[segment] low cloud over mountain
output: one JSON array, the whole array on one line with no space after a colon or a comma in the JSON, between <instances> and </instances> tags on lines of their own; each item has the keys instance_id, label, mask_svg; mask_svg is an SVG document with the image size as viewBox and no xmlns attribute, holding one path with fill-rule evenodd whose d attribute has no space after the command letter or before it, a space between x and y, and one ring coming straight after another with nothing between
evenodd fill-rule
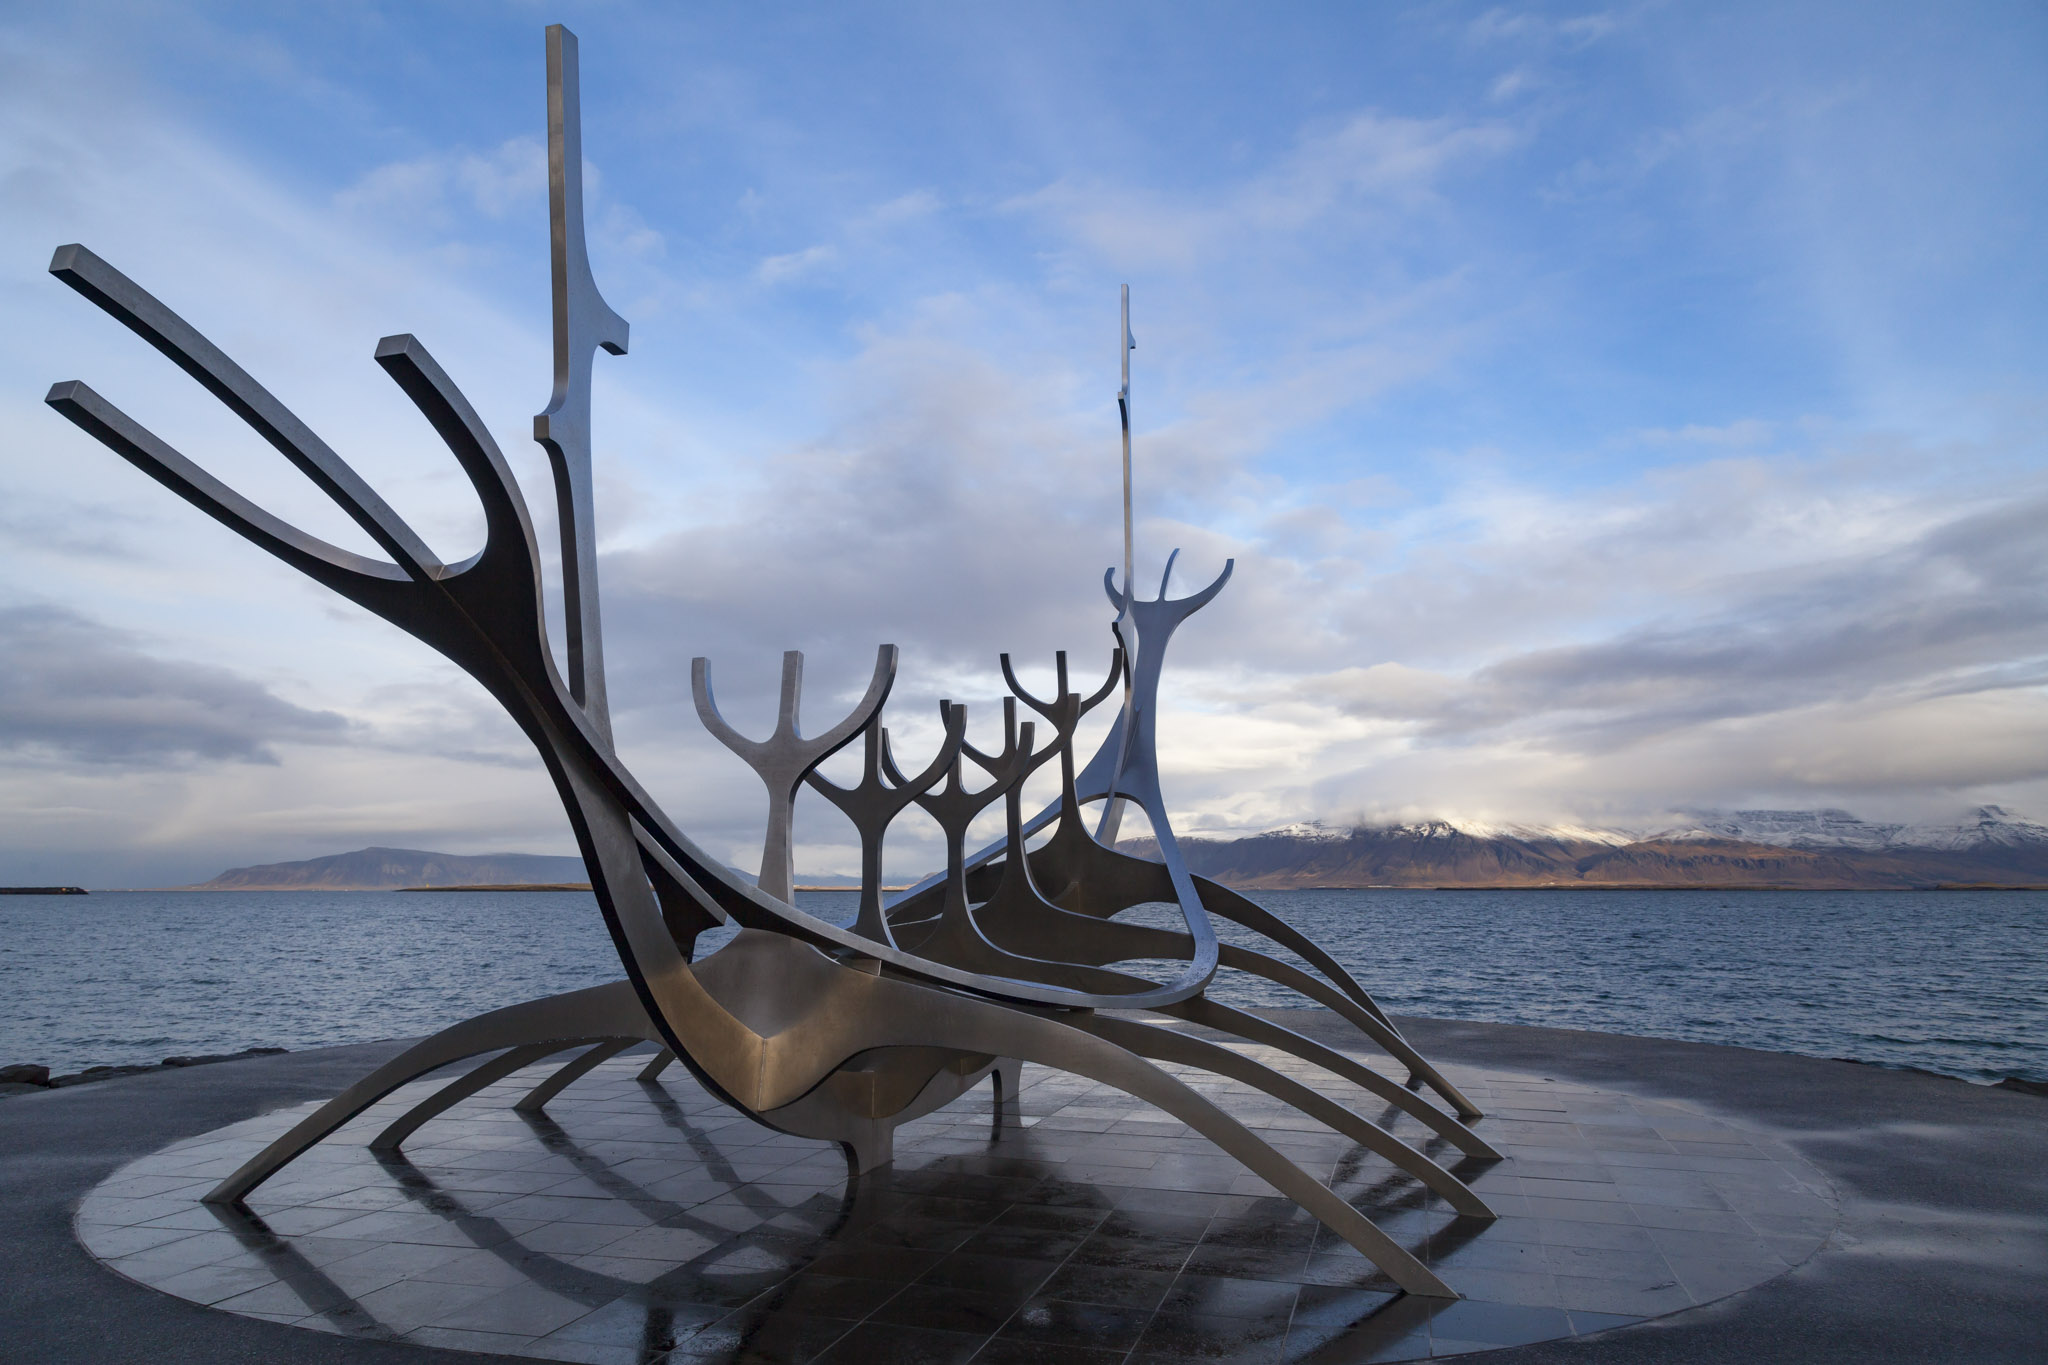
<instances>
[{"instance_id":1,"label":"low cloud over mountain","mask_svg":"<svg viewBox=\"0 0 2048 1365\"><path fill-rule=\"evenodd\" d=\"M1645 835L1578 829L1464 830L1444 821L1345 829L1301 825L1235 841L1183 840L1191 869L1235 886L1257 889L1336 887L1786 887L1806 889L1902 889L1954 885L2048 885L2048 828L1989 806L1962 824L1910 826L1866 823L1841 810L1705 812L1697 825ZM1126 847L1145 854L1154 851L1149 841L1134 841Z\"/></svg>"}]
</instances>

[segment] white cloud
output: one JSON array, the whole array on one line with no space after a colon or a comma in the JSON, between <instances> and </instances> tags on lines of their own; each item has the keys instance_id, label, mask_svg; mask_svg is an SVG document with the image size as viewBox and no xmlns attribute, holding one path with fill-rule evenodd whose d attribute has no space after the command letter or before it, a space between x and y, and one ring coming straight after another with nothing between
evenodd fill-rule
<instances>
[{"instance_id":1,"label":"white cloud","mask_svg":"<svg viewBox=\"0 0 2048 1365\"><path fill-rule=\"evenodd\" d=\"M1306 133L1280 162L1233 185L1198 195L1169 195L1143 188L1064 178L1007 204L1012 211L1035 215L1114 264L1169 262L1180 269L1215 262L1220 255L1255 239L1265 250L1336 216L1412 214L1434 202L1440 181L1462 164L1495 157L1518 144L1524 135L1506 124L1448 119L1415 119L1363 111Z\"/></svg>"},{"instance_id":2,"label":"white cloud","mask_svg":"<svg viewBox=\"0 0 2048 1365\"><path fill-rule=\"evenodd\" d=\"M335 196L335 206L343 211L402 225L423 225L446 231L472 214L500 220L516 213L546 213L548 178L546 145L537 138L523 136L510 139L488 152L461 152L431 155L378 166Z\"/></svg>"},{"instance_id":3,"label":"white cloud","mask_svg":"<svg viewBox=\"0 0 2048 1365\"><path fill-rule=\"evenodd\" d=\"M884 230L933 215L944 207L944 202L940 195L929 189L917 189L880 203L854 220L857 228L865 230Z\"/></svg>"},{"instance_id":4,"label":"white cloud","mask_svg":"<svg viewBox=\"0 0 2048 1365\"><path fill-rule=\"evenodd\" d=\"M756 274L763 283L773 285L800 278L834 261L838 255L838 249L829 243L814 245L795 252L771 256L763 259L757 268Z\"/></svg>"},{"instance_id":5,"label":"white cloud","mask_svg":"<svg viewBox=\"0 0 2048 1365\"><path fill-rule=\"evenodd\" d=\"M1482 12L1467 24L1466 33L1470 40L1481 43L1507 42L1528 45L1555 45L1571 48L1587 46L1615 33L1631 21L1632 13L1615 10L1601 10L1556 18L1530 10L1495 7Z\"/></svg>"},{"instance_id":6,"label":"white cloud","mask_svg":"<svg viewBox=\"0 0 2048 1365\"><path fill-rule=\"evenodd\" d=\"M1488 98L1495 102L1505 102L1536 88L1541 82L1528 67L1516 67L1495 79L1488 91Z\"/></svg>"}]
</instances>

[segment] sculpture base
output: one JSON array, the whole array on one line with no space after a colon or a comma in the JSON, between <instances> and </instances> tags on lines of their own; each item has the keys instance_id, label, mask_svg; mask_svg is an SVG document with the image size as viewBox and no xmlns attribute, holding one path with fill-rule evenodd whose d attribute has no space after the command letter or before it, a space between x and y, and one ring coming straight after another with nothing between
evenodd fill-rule
<instances>
[{"instance_id":1,"label":"sculpture base","mask_svg":"<svg viewBox=\"0 0 2048 1365\"><path fill-rule=\"evenodd\" d=\"M634 1079L645 1058L607 1061L533 1117L510 1108L546 1071L512 1075L419 1130L401 1156L369 1151L366 1140L418 1096L409 1086L252 1194L250 1215L199 1205L206 1188L311 1106L223 1126L127 1164L87 1194L77 1213L77 1237L111 1268L150 1287L228 1312L315 1332L539 1358L644 1364L653 1359L958 1359L1038 1345L1085 1359L1209 1358L1386 1360L1444 1355L1617 1328L1721 1298L1781 1275L1819 1249L1837 1220L1831 1183L1779 1140L1686 1104L1491 1067L1456 1067L1452 1078L1490 1113L1476 1128L1510 1159L1457 1167L1503 1217L1492 1223L1457 1219L1412 1181L1295 1112L1235 1085L1202 1082L1224 1107L1335 1187L1466 1295L1458 1303L1402 1297L1355 1252L1182 1125L1113 1090L1028 1066L1017 1103L998 1107L988 1084L898 1132L896 1161L854 1179L835 1147L775 1133L736 1116L675 1067L651 1085ZM1344 1098L1413 1141L1423 1134L1359 1092Z\"/></svg>"}]
</instances>

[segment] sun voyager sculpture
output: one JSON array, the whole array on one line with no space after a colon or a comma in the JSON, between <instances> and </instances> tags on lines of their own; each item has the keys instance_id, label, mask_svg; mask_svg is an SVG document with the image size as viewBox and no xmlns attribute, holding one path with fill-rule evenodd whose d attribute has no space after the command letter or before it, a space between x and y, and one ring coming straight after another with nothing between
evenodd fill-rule
<instances>
[{"instance_id":1,"label":"sun voyager sculpture","mask_svg":"<svg viewBox=\"0 0 2048 1365\"><path fill-rule=\"evenodd\" d=\"M1171 634L1226 585L1232 565L1196 594L1141 599L1130 581L1128 295L1124 361L1125 569L1105 573L1116 643L1100 686L1074 691L1061 653L1051 697L1028 692L1004 655L1003 748L989 753L966 741L966 708L941 702L945 739L936 757L914 774L900 768L881 717L898 667L895 647L881 646L867 693L844 719L813 736L799 726L803 656L784 655L778 723L766 739L743 737L717 713L707 659L695 660L691 684L703 723L764 780L769 807L760 876L750 885L675 826L614 750L604 683L591 466L591 373L595 350L625 354L629 327L600 296L583 236L577 40L558 25L547 36L555 387L533 430L550 457L559 512L566 661L558 668L544 625L546 593L533 523L512 470L463 393L414 336L384 337L374 355L458 460L484 509L487 543L472 559L444 563L341 457L247 373L162 303L80 244L58 248L50 272L155 346L314 481L384 552L375 559L319 541L244 498L81 382L55 384L46 402L140 470L281 561L425 642L481 683L530 737L558 791L624 972L622 980L487 1012L416 1044L323 1105L216 1186L207 1202L230 1205L397 1087L460 1061L483 1059L415 1105L371 1141L386 1152L457 1102L534 1063L573 1054L517 1104L533 1112L601 1062L638 1043L659 1045L644 1079L678 1061L733 1108L780 1131L841 1143L856 1174L891 1160L893 1130L991 1078L1001 1106L1026 1060L1119 1088L1188 1124L1350 1243L1411 1294L1456 1297L1445 1281L1361 1213L1163 1066L1197 1068L1260 1091L1368 1149L1468 1218L1491 1219L1487 1204L1433 1157L1319 1090L1176 1023L1284 1052L1413 1116L1433 1135L1427 1145L1486 1160L1499 1155L1467 1126L1480 1112L1426 1059L1333 956L1252 900L1187 870L1172 834L1155 759L1156 696ZM791 808L807 785L853 824L864 855L858 910L837 924L793 904ZM1404 1085L1349 1054L1209 996L1224 970L1261 977L1337 1014L1410 1073ZM915 804L945 835L945 870L889 900L882 889L882 848L892 820ZM1120 691L1121 711L1094 757L1078 763L1073 742L1082 717ZM1142 809L1158 842L1158 862L1113 847L1124 802ZM1219 941L1211 917L1236 923L1309 965ZM1056 762L1060 796L1042 811L1023 809L1025 781ZM1122 921L1118 912L1161 901L1179 908L1178 930ZM838 786L818 766L852 744L863 754L857 783ZM1000 805L1006 836L978 852L966 846L971 824ZM737 925L736 937L699 959L695 940L716 925Z\"/></svg>"}]
</instances>

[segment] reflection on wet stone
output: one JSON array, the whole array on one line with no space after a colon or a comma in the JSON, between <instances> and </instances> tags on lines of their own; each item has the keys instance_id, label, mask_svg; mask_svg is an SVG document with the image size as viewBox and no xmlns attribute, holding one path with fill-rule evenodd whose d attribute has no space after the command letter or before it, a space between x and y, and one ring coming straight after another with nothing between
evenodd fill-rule
<instances>
[{"instance_id":1,"label":"reflection on wet stone","mask_svg":"<svg viewBox=\"0 0 2048 1365\"><path fill-rule=\"evenodd\" d=\"M1676 1105L1504 1073L1454 1077L1500 1117L1480 1124L1509 1159L1463 1171L1504 1215L1495 1222L1460 1217L1363 1150L1303 1132L1296 1116L1233 1084L1209 1092L1263 1137L1289 1150L1466 1296L1458 1302L1415 1299L1290 1201L1252 1187L1206 1141L1120 1093L1028 1067L1019 1104L995 1121L985 1094L971 1095L902 1130L895 1162L852 1181L836 1151L735 1118L676 1068L654 1083L636 1081L639 1057L608 1060L537 1116L509 1107L545 1070L516 1073L422 1128L402 1155L369 1151L365 1140L428 1087L399 1092L257 1193L247 1214L197 1203L209 1186L297 1116L283 1111L177 1145L115 1172L80 1208L79 1238L120 1273L199 1304L324 1332L545 1359L680 1365L701 1361L1348 1361L1422 1358L1610 1329L1738 1291L1778 1275L1816 1249L1835 1224L1830 1186L1785 1148ZM1280 1070L1304 1064L1247 1047Z\"/></svg>"}]
</instances>

